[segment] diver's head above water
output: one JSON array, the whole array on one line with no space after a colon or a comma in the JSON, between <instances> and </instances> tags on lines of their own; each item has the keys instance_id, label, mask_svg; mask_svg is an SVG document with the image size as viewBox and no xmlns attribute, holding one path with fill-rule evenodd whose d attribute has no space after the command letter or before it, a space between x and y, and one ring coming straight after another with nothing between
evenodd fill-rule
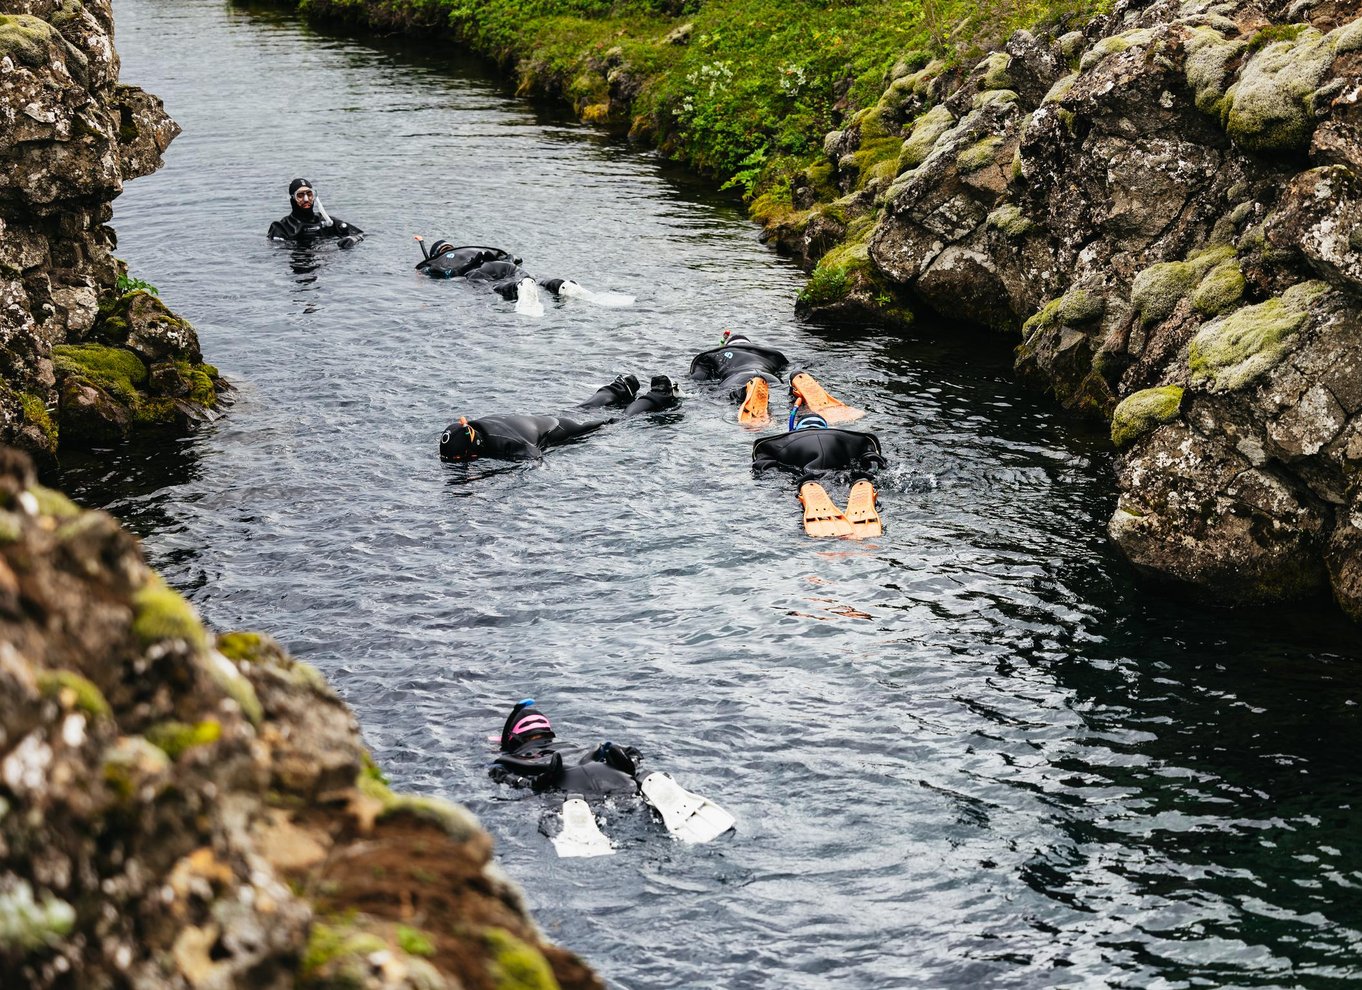
<instances>
[{"instance_id":1,"label":"diver's head above water","mask_svg":"<svg viewBox=\"0 0 1362 990\"><path fill-rule=\"evenodd\" d=\"M483 441L479 432L464 416L456 423L450 424L441 436L440 445L440 456L442 460L461 462L470 461L477 458Z\"/></svg>"},{"instance_id":2,"label":"diver's head above water","mask_svg":"<svg viewBox=\"0 0 1362 990\"><path fill-rule=\"evenodd\" d=\"M311 181L301 177L293 179L289 187L291 215L300 220L307 221L314 221L317 217L315 211L316 195Z\"/></svg>"},{"instance_id":3,"label":"diver's head above water","mask_svg":"<svg viewBox=\"0 0 1362 990\"><path fill-rule=\"evenodd\" d=\"M500 747L503 751L513 751L531 741L540 739L547 741L555 737L549 719L534 706L534 700L527 698L517 703L507 717L501 736Z\"/></svg>"}]
</instances>

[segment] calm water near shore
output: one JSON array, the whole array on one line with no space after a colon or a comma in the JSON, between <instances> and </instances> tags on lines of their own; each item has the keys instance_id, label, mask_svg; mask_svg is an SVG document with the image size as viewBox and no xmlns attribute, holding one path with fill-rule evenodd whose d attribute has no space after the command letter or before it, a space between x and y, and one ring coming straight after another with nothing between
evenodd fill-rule
<instances>
[{"instance_id":1,"label":"calm water near shore","mask_svg":"<svg viewBox=\"0 0 1362 990\"><path fill-rule=\"evenodd\" d=\"M150 558L216 628L263 628L332 678L397 787L455 797L479 814L543 927L623 988L1344 987L1362 984L1362 644L1329 609L1220 611L1169 601L1136 584L1103 535L1114 497L1103 439L1013 383L1007 345L957 328L895 335L816 329L791 317L802 275L759 244L740 207L668 165L512 96L477 63L317 34L289 20L201 0L117 0L123 78L161 96L184 129L161 172L131 184L115 208L120 254L199 330L206 357L240 388L228 417L169 449L133 448L67 461L61 483L85 503L106 506L145 538ZM678 375L727 326L780 348L849 401L865 407L893 465L880 480L888 533L862 546L805 540L791 483L749 475L750 443L725 403L693 386L679 412L616 425L533 466L443 466L435 455L440 431L455 416L562 409L621 371ZM559 861L539 827L546 804L494 786L485 768L508 705L534 695L565 738L625 742L738 816L738 832L700 849L676 845L641 810L612 809L607 827L621 847L610 859ZM417 276L412 234L513 248L531 272L637 296L635 306L614 310L570 300L530 319L489 293ZM294 253L263 239L296 174L313 179L329 211L370 232L354 252Z\"/></svg>"}]
</instances>

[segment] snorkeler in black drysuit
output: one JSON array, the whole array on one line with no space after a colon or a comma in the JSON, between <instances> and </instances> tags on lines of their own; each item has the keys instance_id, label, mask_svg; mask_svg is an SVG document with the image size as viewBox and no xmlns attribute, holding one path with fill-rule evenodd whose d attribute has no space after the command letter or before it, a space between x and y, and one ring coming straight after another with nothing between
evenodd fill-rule
<instances>
[{"instance_id":1,"label":"snorkeler in black drysuit","mask_svg":"<svg viewBox=\"0 0 1362 990\"><path fill-rule=\"evenodd\" d=\"M510 460L539 460L547 448L565 443L592 432L620 418L660 411L674 406L679 398L679 387L668 376L655 376L647 393L638 394L638 379L629 375L618 377L575 408L584 409L622 408L617 416L598 415L581 418L558 415L496 415L470 420L465 417L447 427L440 439L440 458L445 461L466 462L482 458Z\"/></svg>"},{"instance_id":2,"label":"snorkeler in black drysuit","mask_svg":"<svg viewBox=\"0 0 1362 990\"><path fill-rule=\"evenodd\" d=\"M489 767L489 775L498 782L532 789L535 793L562 792L568 795L563 807L563 830L554 842L561 856L586 856L606 854L614 850L585 805L586 800L640 795L661 815L669 833L686 842L708 842L735 826L733 817L709 799L685 790L668 774L661 772L642 773L642 754L632 746L619 747L608 741L584 749L557 740L549 719L528 698L516 703L505 721L500 738L500 752Z\"/></svg>"},{"instance_id":3,"label":"snorkeler in black drysuit","mask_svg":"<svg viewBox=\"0 0 1362 990\"><path fill-rule=\"evenodd\" d=\"M488 771L496 781L519 787L530 787L535 791L562 790L590 797L637 793L639 784L637 776L642 760L640 752L632 747L616 747L608 741L585 749L556 740L548 718L534 706L534 699L525 699L517 704L508 716L501 734L500 753Z\"/></svg>"},{"instance_id":4,"label":"snorkeler in black drysuit","mask_svg":"<svg viewBox=\"0 0 1362 990\"><path fill-rule=\"evenodd\" d=\"M320 239L336 238L339 248L349 248L363 239L363 231L344 221L329 216L316 195L313 184L305 178L296 178L289 184L290 214L272 223L266 235L271 239L287 241L299 244L308 244Z\"/></svg>"},{"instance_id":5,"label":"snorkeler in black drysuit","mask_svg":"<svg viewBox=\"0 0 1362 990\"><path fill-rule=\"evenodd\" d=\"M869 476L871 471L886 465L878 439L874 434L830 427L823 415L807 411L797 402L790 413L789 432L759 439L752 445L753 471L759 473L773 469L796 474L800 500L804 508L804 527L809 536L845 536L860 538L882 535L882 525L877 509L877 495ZM818 480L835 472L850 472L854 480L845 513L838 509Z\"/></svg>"},{"instance_id":6,"label":"snorkeler in black drysuit","mask_svg":"<svg viewBox=\"0 0 1362 990\"><path fill-rule=\"evenodd\" d=\"M517 299L522 281L530 279L554 295L559 295L567 279L553 279L540 282L521 267L521 260L503 249L480 246L457 247L443 240L437 240L426 253L423 242L418 236L425 257L414 267L432 278L448 279L461 277L470 282L488 284L496 293L509 300Z\"/></svg>"},{"instance_id":7,"label":"snorkeler in black drysuit","mask_svg":"<svg viewBox=\"0 0 1362 990\"><path fill-rule=\"evenodd\" d=\"M719 387L727 390L730 398L742 402L738 416L739 422L753 427L769 423L769 386L781 383L780 373L789 365L787 358L779 351L752 343L748 337L725 329L721 346L697 355L690 366L689 375L693 380L717 382Z\"/></svg>"}]
</instances>

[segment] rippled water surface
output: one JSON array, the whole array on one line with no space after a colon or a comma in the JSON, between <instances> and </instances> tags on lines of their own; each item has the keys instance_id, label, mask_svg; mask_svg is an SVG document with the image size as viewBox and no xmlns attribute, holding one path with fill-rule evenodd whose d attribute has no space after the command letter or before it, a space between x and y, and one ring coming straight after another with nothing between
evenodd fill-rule
<instances>
[{"instance_id":1,"label":"rippled water surface","mask_svg":"<svg viewBox=\"0 0 1362 990\"><path fill-rule=\"evenodd\" d=\"M63 483L88 502L107 505L144 536L152 559L217 628L264 628L333 678L396 785L462 799L481 816L547 932L589 958L614 986L636 988L1357 986L1362 980L1357 637L1328 611L1224 612L1171 603L1134 584L1102 535L1112 498L1105 444L1012 382L1006 345L950 327L909 336L824 331L791 318L801 275L760 245L740 209L664 164L509 95L475 63L315 34L291 22L202 0L118 0L123 78L160 95L184 128L160 173L133 183L116 206L121 254L199 329L206 354L240 388L229 416L169 450L130 449L67 462ZM727 405L693 387L678 413L616 425L533 466L443 466L435 456L439 432L457 414L556 411L621 371L677 374L728 326L782 349L868 413L893 464L880 481L889 532L861 546L804 539L790 482L749 475L749 443ZM533 694L566 738L628 742L739 817L737 833L700 849L676 845L640 811L612 812L616 857L559 861L540 829L541 799L498 790L484 770L508 704ZM634 307L610 310L573 300L528 319L489 293L415 275L413 233L513 248L531 271L637 296ZM294 175L312 177L330 211L370 231L356 251L296 255L263 239Z\"/></svg>"}]
</instances>

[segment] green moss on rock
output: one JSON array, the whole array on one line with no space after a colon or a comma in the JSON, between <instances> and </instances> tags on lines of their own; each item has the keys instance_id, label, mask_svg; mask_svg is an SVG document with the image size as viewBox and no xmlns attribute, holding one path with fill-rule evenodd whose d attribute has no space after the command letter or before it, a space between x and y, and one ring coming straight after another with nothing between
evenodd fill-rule
<instances>
[{"instance_id":1,"label":"green moss on rock","mask_svg":"<svg viewBox=\"0 0 1362 990\"><path fill-rule=\"evenodd\" d=\"M943 106L937 106L932 108L917 119L907 140L903 143L899 159L899 172L919 166L928 157L939 139L955 125L956 119L952 113Z\"/></svg>"},{"instance_id":2,"label":"green moss on rock","mask_svg":"<svg viewBox=\"0 0 1362 990\"><path fill-rule=\"evenodd\" d=\"M172 639L182 639L198 650L207 649L207 637L199 620L193 609L185 599L157 579L133 595L134 617L132 632L145 645Z\"/></svg>"},{"instance_id":3,"label":"green moss on rock","mask_svg":"<svg viewBox=\"0 0 1362 990\"><path fill-rule=\"evenodd\" d=\"M1003 137L996 135L990 135L960 152L957 158L957 167L961 173L969 173L980 170L994 161L999 147L1003 144Z\"/></svg>"},{"instance_id":4,"label":"green moss on rock","mask_svg":"<svg viewBox=\"0 0 1362 990\"><path fill-rule=\"evenodd\" d=\"M1333 43L1314 28L1307 27L1295 37L1269 43L1247 63L1227 95L1224 121L1227 132L1241 147L1253 152L1277 152L1306 149L1314 129L1314 96L1335 58Z\"/></svg>"},{"instance_id":5,"label":"green moss on rock","mask_svg":"<svg viewBox=\"0 0 1362 990\"><path fill-rule=\"evenodd\" d=\"M1105 310L1105 299L1101 296L1082 289L1075 289L1063 296L1052 300L1023 324L1023 339L1039 331L1046 331L1061 326L1080 326L1094 322L1101 317Z\"/></svg>"},{"instance_id":6,"label":"green moss on rock","mask_svg":"<svg viewBox=\"0 0 1362 990\"><path fill-rule=\"evenodd\" d=\"M1176 385L1147 389L1134 393L1118 404L1112 416L1111 437L1115 446L1121 448L1160 425L1174 420L1179 416L1184 390Z\"/></svg>"},{"instance_id":7,"label":"green moss on rock","mask_svg":"<svg viewBox=\"0 0 1362 990\"><path fill-rule=\"evenodd\" d=\"M350 923L338 919L336 923L313 922L299 968L300 983L305 987L363 987L369 985L370 966L367 957L388 948L388 943L377 935L357 929Z\"/></svg>"},{"instance_id":8,"label":"green moss on rock","mask_svg":"<svg viewBox=\"0 0 1362 990\"><path fill-rule=\"evenodd\" d=\"M45 402L39 397L30 393L20 393L20 399L25 421L37 427L44 435L52 446L56 446L58 439L58 428L48 412Z\"/></svg>"},{"instance_id":9,"label":"green moss on rock","mask_svg":"<svg viewBox=\"0 0 1362 990\"><path fill-rule=\"evenodd\" d=\"M42 19L28 14L0 14L0 59L9 56L16 63L39 69L49 64L56 33L55 29Z\"/></svg>"},{"instance_id":10,"label":"green moss on rock","mask_svg":"<svg viewBox=\"0 0 1362 990\"><path fill-rule=\"evenodd\" d=\"M258 633L243 631L233 631L218 635L216 643L217 649L230 660L251 662L260 659L268 641L265 637Z\"/></svg>"},{"instance_id":11,"label":"green moss on rock","mask_svg":"<svg viewBox=\"0 0 1362 990\"><path fill-rule=\"evenodd\" d=\"M976 94L972 101L972 107L977 110L989 107L1017 103L1020 99L1018 94L1014 91L1009 89L988 89Z\"/></svg>"},{"instance_id":12,"label":"green moss on rock","mask_svg":"<svg viewBox=\"0 0 1362 990\"><path fill-rule=\"evenodd\" d=\"M1034 229L1036 225L1014 204L1005 203L990 213L986 219L987 226L991 229L997 230L1010 239L1017 239Z\"/></svg>"},{"instance_id":13,"label":"green moss on rock","mask_svg":"<svg viewBox=\"0 0 1362 990\"><path fill-rule=\"evenodd\" d=\"M1201 111L1218 116L1223 112L1222 104L1226 96L1229 63L1244 50L1246 43L1240 40L1229 40L1217 30L1205 26L1192 28L1185 43L1186 52L1185 73L1189 85L1193 90L1195 104Z\"/></svg>"},{"instance_id":14,"label":"green moss on rock","mask_svg":"<svg viewBox=\"0 0 1362 990\"><path fill-rule=\"evenodd\" d=\"M559 990L559 986L547 961L537 949L501 928L489 928L484 930L483 937L490 951L489 976L497 990Z\"/></svg>"},{"instance_id":15,"label":"green moss on rock","mask_svg":"<svg viewBox=\"0 0 1362 990\"><path fill-rule=\"evenodd\" d=\"M39 485L33 485L28 490L33 496L36 502L39 515L60 520L66 520L73 519L83 514L83 510L62 493Z\"/></svg>"},{"instance_id":16,"label":"green moss on rock","mask_svg":"<svg viewBox=\"0 0 1362 990\"><path fill-rule=\"evenodd\" d=\"M1155 34L1154 29L1144 28L1129 31L1101 39L1084 53L1080 62L1080 71L1088 71L1107 58L1133 48L1148 45L1153 41Z\"/></svg>"},{"instance_id":17,"label":"green moss on rock","mask_svg":"<svg viewBox=\"0 0 1362 990\"><path fill-rule=\"evenodd\" d=\"M1056 81L1042 99L1042 104L1062 101L1072 89L1078 77L1078 73L1071 73Z\"/></svg>"},{"instance_id":18,"label":"green moss on rock","mask_svg":"<svg viewBox=\"0 0 1362 990\"><path fill-rule=\"evenodd\" d=\"M381 774L373 775L362 769L355 786L365 795L379 802L382 809L377 818L381 820L404 815L413 817L436 826L452 839L466 841L480 832L481 828L475 816L462 806L439 798L394 793L383 781Z\"/></svg>"},{"instance_id":19,"label":"green moss on rock","mask_svg":"<svg viewBox=\"0 0 1362 990\"><path fill-rule=\"evenodd\" d=\"M1193 384L1212 392L1232 391L1243 387L1277 364L1291 348L1291 341L1308 317L1310 304L1328 289L1323 282L1308 282L1294 286L1281 296L1257 305L1240 309L1203 327L1192 340L1189 347L1189 361Z\"/></svg>"},{"instance_id":20,"label":"green moss on rock","mask_svg":"<svg viewBox=\"0 0 1362 990\"><path fill-rule=\"evenodd\" d=\"M1206 315L1216 315L1230 309L1242 298L1247 286L1237 261L1232 259L1215 266L1200 282L1192 294L1192 303L1197 312Z\"/></svg>"},{"instance_id":21,"label":"green moss on rock","mask_svg":"<svg viewBox=\"0 0 1362 990\"><path fill-rule=\"evenodd\" d=\"M129 406L135 406L140 401L139 388L147 383L148 369L139 356L127 349L96 344L58 345L53 348L53 362L59 374L83 378Z\"/></svg>"},{"instance_id":22,"label":"green moss on rock","mask_svg":"<svg viewBox=\"0 0 1362 990\"><path fill-rule=\"evenodd\" d=\"M145 734L146 739L160 749L172 760L176 760L189 749L214 743L221 737L221 725L216 719L208 719L192 725L176 721L168 721L156 724L148 729Z\"/></svg>"},{"instance_id":23,"label":"green moss on rock","mask_svg":"<svg viewBox=\"0 0 1362 990\"><path fill-rule=\"evenodd\" d=\"M61 669L39 672L36 678L38 688L44 697L59 700L92 717L105 717L111 715L111 708L99 688L86 678L70 670Z\"/></svg>"},{"instance_id":24,"label":"green moss on rock","mask_svg":"<svg viewBox=\"0 0 1362 990\"><path fill-rule=\"evenodd\" d=\"M1010 72L1012 57L1004 52L993 52L976 68L985 70L981 88L985 90L994 90L1013 89L1015 81Z\"/></svg>"}]
</instances>

